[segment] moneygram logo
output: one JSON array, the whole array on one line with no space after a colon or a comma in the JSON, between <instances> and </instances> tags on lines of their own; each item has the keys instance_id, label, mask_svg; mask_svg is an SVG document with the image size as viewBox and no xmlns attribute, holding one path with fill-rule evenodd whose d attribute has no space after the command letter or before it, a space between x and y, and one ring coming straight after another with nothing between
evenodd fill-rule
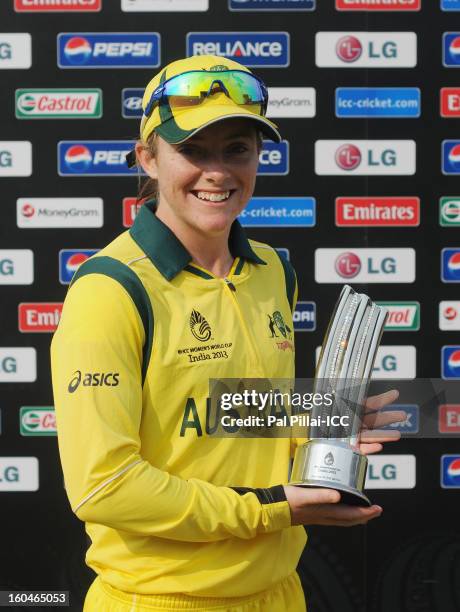
<instances>
[{"instance_id":1,"label":"moneygram logo","mask_svg":"<svg viewBox=\"0 0 460 612\"><path fill-rule=\"evenodd\" d=\"M27 33L12 33L6 34L2 33L0 36L0 69L29 69L32 64L31 35Z\"/></svg>"},{"instance_id":2,"label":"moneygram logo","mask_svg":"<svg viewBox=\"0 0 460 612\"><path fill-rule=\"evenodd\" d=\"M30 141L0 141L0 177L11 176L31 176L32 172L32 145Z\"/></svg>"},{"instance_id":3,"label":"moneygram logo","mask_svg":"<svg viewBox=\"0 0 460 612\"><path fill-rule=\"evenodd\" d=\"M441 301L439 305L439 328L442 330L460 330L460 301Z\"/></svg>"},{"instance_id":4,"label":"moneygram logo","mask_svg":"<svg viewBox=\"0 0 460 612\"><path fill-rule=\"evenodd\" d=\"M460 88L456 87L452 87L448 88L442 88L440 94L440 110L441 116L447 118L456 117L460 117Z\"/></svg>"},{"instance_id":5,"label":"moneygram logo","mask_svg":"<svg viewBox=\"0 0 460 612\"><path fill-rule=\"evenodd\" d=\"M418 226L420 221L420 199L416 197L337 197L335 203L335 217L336 225L340 227L347 227L362 226L371 227Z\"/></svg>"},{"instance_id":6,"label":"moneygram logo","mask_svg":"<svg viewBox=\"0 0 460 612\"><path fill-rule=\"evenodd\" d=\"M29 285L33 283L34 279L34 256L33 251L26 249L12 249L10 250L0 250L0 285Z\"/></svg>"},{"instance_id":7,"label":"moneygram logo","mask_svg":"<svg viewBox=\"0 0 460 612\"><path fill-rule=\"evenodd\" d=\"M10 383L35 382L37 371L37 358L36 349L31 347L0 347L0 382Z\"/></svg>"},{"instance_id":8,"label":"moneygram logo","mask_svg":"<svg viewBox=\"0 0 460 612\"><path fill-rule=\"evenodd\" d=\"M99 228L103 226L103 202L101 198L18 198L17 203L17 225L21 228L76 228L95 227Z\"/></svg>"},{"instance_id":9,"label":"moneygram logo","mask_svg":"<svg viewBox=\"0 0 460 612\"><path fill-rule=\"evenodd\" d=\"M57 434L55 411L53 407L20 407L20 433L24 436L56 436Z\"/></svg>"},{"instance_id":10,"label":"moneygram logo","mask_svg":"<svg viewBox=\"0 0 460 612\"><path fill-rule=\"evenodd\" d=\"M385 326L385 331L418 331L420 328L420 303L415 301L405 301L395 302L377 301L377 305L385 307L388 311L388 317Z\"/></svg>"},{"instance_id":11,"label":"moneygram logo","mask_svg":"<svg viewBox=\"0 0 460 612\"><path fill-rule=\"evenodd\" d=\"M228 0L228 6L231 11L239 11L243 12L258 11L274 11L278 12L285 11L310 11L315 10L316 0Z\"/></svg>"},{"instance_id":12,"label":"moneygram logo","mask_svg":"<svg viewBox=\"0 0 460 612\"><path fill-rule=\"evenodd\" d=\"M57 39L58 47L58 66L63 69L74 68L153 68L160 65L160 34L154 33L63 33L59 34Z\"/></svg>"},{"instance_id":13,"label":"moneygram logo","mask_svg":"<svg viewBox=\"0 0 460 612\"><path fill-rule=\"evenodd\" d=\"M101 10L102 4L102 0L14 0L14 8L16 12L97 12Z\"/></svg>"},{"instance_id":14,"label":"moneygram logo","mask_svg":"<svg viewBox=\"0 0 460 612\"><path fill-rule=\"evenodd\" d=\"M291 87L287 88L279 87L269 87L269 99L267 111L267 117L272 118L313 118L316 114L316 90L313 88L301 88Z\"/></svg>"},{"instance_id":15,"label":"moneygram logo","mask_svg":"<svg viewBox=\"0 0 460 612\"><path fill-rule=\"evenodd\" d=\"M317 32L315 41L316 51L316 66L321 67L332 67L353 68L357 67L368 68L384 67L389 68L414 67L417 62L417 38L415 32Z\"/></svg>"},{"instance_id":16,"label":"moneygram logo","mask_svg":"<svg viewBox=\"0 0 460 612\"><path fill-rule=\"evenodd\" d=\"M352 142L333 140L317 140L315 144L315 172L319 175L410 175L415 174L416 164L416 145L414 140L360 140Z\"/></svg>"},{"instance_id":17,"label":"moneygram logo","mask_svg":"<svg viewBox=\"0 0 460 612\"><path fill-rule=\"evenodd\" d=\"M440 198L439 207L439 221L441 226L445 227L456 226L460 226L460 197L451 197L444 197Z\"/></svg>"},{"instance_id":18,"label":"moneygram logo","mask_svg":"<svg viewBox=\"0 0 460 612\"><path fill-rule=\"evenodd\" d=\"M98 89L17 89L15 94L16 98L16 115L17 119L52 118L98 118L102 117L102 90Z\"/></svg>"},{"instance_id":19,"label":"moneygram logo","mask_svg":"<svg viewBox=\"0 0 460 612\"><path fill-rule=\"evenodd\" d=\"M287 32L249 32L245 33L235 32L189 32L186 39L187 56L196 55L215 55L233 59L248 67L288 67L290 62L290 38Z\"/></svg>"},{"instance_id":20,"label":"moneygram logo","mask_svg":"<svg viewBox=\"0 0 460 612\"><path fill-rule=\"evenodd\" d=\"M18 307L18 327L20 332L54 332L57 328L60 318L62 310L62 303L46 303L21 303Z\"/></svg>"},{"instance_id":21,"label":"moneygram logo","mask_svg":"<svg viewBox=\"0 0 460 612\"><path fill-rule=\"evenodd\" d=\"M129 168L126 163L126 156L133 148L133 141L59 141L58 146L58 174L62 176L73 176L77 175L90 176L130 176L138 173L137 167Z\"/></svg>"},{"instance_id":22,"label":"moneygram logo","mask_svg":"<svg viewBox=\"0 0 460 612\"><path fill-rule=\"evenodd\" d=\"M384 249L374 248L355 248L346 250L334 248L320 248L315 250L315 280L319 283L342 283L350 278L359 283L410 283L415 281L415 249L405 248Z\"/></svg>"},{"instance_id":23,"label":"moneygram logo","mask_svg":"<svg viewBox=\"0 0 460 612\"><path fill-rule=\"evenodd\" d=\"M421 0L336 0L336 9L342 11L419 11L421 8Z\"/></svg>"}]
</instances>

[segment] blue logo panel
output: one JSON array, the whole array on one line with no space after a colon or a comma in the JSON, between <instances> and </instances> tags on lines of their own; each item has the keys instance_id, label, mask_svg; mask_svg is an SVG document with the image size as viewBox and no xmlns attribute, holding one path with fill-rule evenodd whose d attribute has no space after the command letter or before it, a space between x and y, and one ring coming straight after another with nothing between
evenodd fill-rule
<instances>
[{"instance_id":1,"label":"blue logo panel","mask_svg":"<svg viewBox=\"0 0 460 612\"><path fill-rule=\"evenodd\" d=\"M58 145L58 174L62 176L131 176L137 174L138 167L128 168L126 161L126 154L130 152L134 146L134 142L130 141L60 141Z\"/></svg>"},{"instance_id":2,"label":"blue logo panel","mask_svg":"<svg viewBox=\"0 0 460 612\"><path fill-rule=\"evenodd\" d=\"M63 33L59 34L57 39L58 53L58 66L63 69L118 68L152 68L160 66L160 34L154 33Z\"/></svg>"},{"instance_id":3,"label":"blue logo panel","mask_svg":"<svg viewBox=\"0 0 460 612\"><path fill-rule=\"evenodd\" d=\"M186 56L197 55L215 55L232 59L248 67L288 67L290 60L289 46L290 42L289 34L285 32L220 32L213 33L205 32L189 32L186 39Z\"/></svg>"},{"instance_id":4,"label":"blue logo panel","mask_svg":"<svg viewBox=\"0 0 460 612\"><path fill-rule=\"evenodd\" d=\"M441 10L446 11L460 11L460 0L441 0Z\"/></svg>"},{"instance_id":5,"label":"blue logo panel","mask_svg":"<svg viewBox=\"0 0 460 612\"><path fill-rule=\"evenodd\" d=\"M245 209L239 214L239 220L244 227L313 227L316 222L316 202L314 198L310 197L254 197L249 202Z\"/></svg>"},{"instance_id":6,"label":"blue logo panel","mask_svg":"<svg viewBox=\"0 0 460 612\"><path fill-rule=\"evenodd\" d=\"M443 282L460 282L460 248L446 248L442 250L441 257L441 278Z\"/></svg>"},{"instance_id":7,"label":"blue logo panel","mask_svg":"<svg viewBox=\"0 0 460 612\"><path fill-rule=\"evenodd\" d=\"M93 255L98 252L98 249L64 249L59 252L59 281L63 284L69 284L74 274L78 269L80 265Z\"/></svg>"},{"instance_id":8,"label":"blue logo panel","mask_svg":"<svg viewBox=\"0 0 460 612\"><path fill-rule=\"evenodd\" d=\"M314 331L316 328L316 306L315 302L303 301L298 301L293 315L294 331L298 332L309 331Z\"/></svg>"},{"instance_id":9,"label":"blue logo panel","mask_svg":"<svg viewBox=\"0 0 460 612\"><path fill-rule=\"evenodd\" d=\"M336 104L336 108L335 112L337 117L366 118L379 117L416 118L420 116L421 112L421 96L420 89L416 88L337 88L335 100Z\"/></svg>"},{"instance_id":10,"label":"blue logo panel","mask_svg":"<svg viewBox=\"0 0 460 612\"><path fill-rule=\"evenodd\" d=\"M143 116L142 105L142 100L144 92L144 88L126 88L122 90L122 114L123 118L132 118L139 119Z\"/></svg>"},{"instance_id":11,"label":"blue logo panel","mask_svg":"<svg viewBox=\"0 0 460 612\"><path fill-rule=\"evenodd\" d=\"M442 172L445 174L460 174L460 140L447 140L442 142Z\"/></svg>"},{"instance_id":12,"label":"blue logo panel","mask_svg":"<svg viewBox=\"0 0 460 612\"><path fill-rule=\"evenodd\" d=\"M419 406L416 404L392 404L385 407L381 412L396 411L402 411L406 412L406 420L401 422L392 423L384 426L380 429L387 430L397 430L401 432L401 434L415 434L419 432Z\"/></svg>"},{"instance_id":13,"label":"blue logo panel","mask_svg":"<svg viewBox=\"0 0 460 612\"><path fill-rule=\"evenodd\" d=\"M260 154L259 159L259 164L257 172L258 175L287 175L289 172L289 143L283 140L279 143L268 141L263 141L263 149Z\"/></svg>"},{"instance_id":14,"label":"blue logo panel","mask_svg":"<svg viewBox=\"0 0 460 612\"><path fill-rule=\"evenodd\" d=\"M460 455L448 454L450 455L443 455L441 458L441 486L444 488L460 488Z\"/></svg>"},{"instance_id":15,"label":"blue logo panel","mask_svg":"<svg viewBox=\"0 0 460 612\"><path fill-rule=\"evenodd\" d=\"M287 261L290 261L290 253L288 248L284 248L280 247L275 249L278 253L280 255Z\"/></svg>"},{"instance_id":16,"label":"blue logo panel","mask_svg":"<svg viewBox=\"0 0 460 612\"><path fill-rule=\"evenodd\" d=\"M460 379L460 345L452 345L450 346L443 346L441 354L441 374L443 379Z\"/></svg>"},{"instance_id":17,"label":"blue logo panel","mask_svg":"<svg viewBox=\"0 0 460 612\"><path fill-rule=\"evenodd\" d=\"M443 35L443 65L447 67L460 67L460 32L450 32Z\"/></svg>"},{"instance_id":18,"label":"blue logo panel","mask_svg":"<svg viewBox=\"0 0 460 612\"><path fill-rule=\"evenodd\" d=\"M315 10L316 0L229 0L228 5L230 10L235 11L306 11L310 11Z\"/></svg>"}]
</instances>

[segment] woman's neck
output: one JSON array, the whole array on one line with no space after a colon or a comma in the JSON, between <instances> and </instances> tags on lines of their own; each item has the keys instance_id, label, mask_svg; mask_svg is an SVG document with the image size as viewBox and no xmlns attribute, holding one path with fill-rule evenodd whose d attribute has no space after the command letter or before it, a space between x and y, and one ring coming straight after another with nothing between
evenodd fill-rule
<instances>
[{"instance_id":1,"label":"woman's neck","mask_svg":"<svg viewBox=\"0 0 460 612\"><path fill-rule=\"evenodd\" d=\"M234 260L229 250L228 241L230 228L224 233L214 236L205 235L184 223L174 215L170 215L167 208L158 207L156 213L157 218L170 228L184 246L192 257L192 263L195 263L217 277L223 278L228 275Z\"/></svg>"}]
</instances>

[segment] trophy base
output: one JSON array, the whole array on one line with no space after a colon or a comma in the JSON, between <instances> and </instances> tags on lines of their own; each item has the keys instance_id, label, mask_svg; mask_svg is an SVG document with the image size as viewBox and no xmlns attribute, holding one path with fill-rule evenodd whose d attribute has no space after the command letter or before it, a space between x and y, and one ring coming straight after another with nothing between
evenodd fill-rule
<instances>
[{"instance_id":1,"label":"trophy base","mask_svg":"<svg viewBox=\"0 0 460 612\"><path fill-rule=\"evenodd\" d=\"M347 443L337 440L312 439L296 449L296 451L289 484L304 487L314 487L331 488L339 491L341 495L341 502L357 506L370 506L371 502L363 492L367 468L367 457L353 450Z\"/></svg>"}]
</instances>

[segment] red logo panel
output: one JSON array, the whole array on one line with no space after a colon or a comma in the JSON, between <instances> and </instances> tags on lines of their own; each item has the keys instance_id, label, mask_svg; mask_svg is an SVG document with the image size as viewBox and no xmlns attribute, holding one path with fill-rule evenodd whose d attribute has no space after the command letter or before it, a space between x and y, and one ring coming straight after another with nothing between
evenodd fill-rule
<instances>
[{"instance_id":1,"label":"red logo panel","mask_svg":"<svg viewBox=\"0 0 460 612\"><path fill-rule=\"evenodd\" d=\"M418 226L420 221L420 200L416 197L338 197L336 200L336 226Z\"/></svg>"},{"instance_id":2,"label":"red logo panel","mask_svg":"<svg viewBox=\"0 0 460 612\"><path fill-rule=\"evenodd\" d=\"M439 406L439 433L460 433L460 404L445 404Z\"/></svg>"},{"instance_id":3,"label":"red logo panel","mask_svg":"<svg viewBox=\"0 0 460 612\"><path fill-rule=\"evenodd\" d=\"M127 197L123 199L123 226L128 228L132 226L134 222L136 216L140 208L145 200L137 202L137 198L133 197Z\"/></svg>"},{"instance_id":4,"label":"red logo panel","mask_svg":"<svg viewBox=\"0 0 460 612\"><path fill-rule=\"evenodd\" d=\"M460 88L456 87L451 88L442 88L440 94L441 94L440 101L440 111L442 117L460 117Z\"/></svg>"},{"instance_id":5,"label":"red logo panel","mask_svg":"<svg viewBox=\"0 0 460 612\"><path fill-rule=\"evenodd\" d=\"M18 307L18 319L19 331L24 332L54 332L59 322L62 310L62 303L21 303Z\"/></svg>"},{"instance_id":6,"label":"red logo panel","mask_svg":"<svg viewBox=\"0 0 460 612\"><path fill-rule=\"evenodd\" d=\"M102 4L102 0L14 0L14 8L16 12L97 12L101 10Z\"/></svg>"},{"instance_id":7,"label":"red logo panel","mask_svg":"<svg viewBox=\"0 0 460 612\"><path fill-rule=\"evenodd\" d=\"M343 11L418 11L421 7L421 0L336 0L336 9Z\"/></svg>"}]
</instances>

